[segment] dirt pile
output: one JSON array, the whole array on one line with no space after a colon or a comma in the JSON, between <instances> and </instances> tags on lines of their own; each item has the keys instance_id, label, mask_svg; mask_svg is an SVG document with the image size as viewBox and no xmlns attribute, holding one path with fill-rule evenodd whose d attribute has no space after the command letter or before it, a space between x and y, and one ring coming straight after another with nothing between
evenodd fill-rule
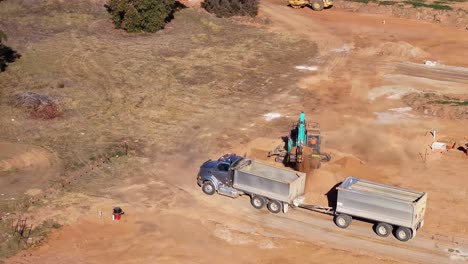
<instances>
[{"instance_id":1,"label":"dirt pile","mask_svg":"<svg viewBox=\"0 0 468 264\"><path fill-rule=\"evenodd\" d=\"M345 9L348 11L372 14L387 15L403 18L420 20L438 23L445 25L456 26L464 29L468 24L468 15L463 9L449 10L438 10L430 8L414 8L409 5L384 5L359 3L357 2L342 0L338 0L334 2L334 7Z\"/></svg>"},{"instance_id":2,"label":"dirt pile","mask_svg":"<svg viewBox=\"0 0 468 264\"><path fill-rule=\"evenodd\" d=\"M411 60L427 58L429 54L420 48L403 41L396 42L386 42L382 43L376 47L372 47L368 48L362 50L362 55L367 56L379 55L380 56L386 56L403 60Z\"/></svg>"},{"instance_id":3,"label":"dirt pile","mask_svg":"<svg viewBox=\"0 0 468 264\"><path fill-rule=\"evenodd\" d=\"M335 192L335 188L341 183L342 177L337 176L336 174L329 171L323 170L315 170L313 174L311 173L307 174L306 182L305 199L306 204L311 204L325 206L335 206L334 201Z\"/></svg>"},{"instance_id":4,"label":"dirt pile","mask_svg":"<svg viewBox=\"0 0 468 264\"><path fill-rule=\"evenodd\" d=\"M450 97L445 95L441 95L433 93L412 93L403 97L403 102L410 106L415 110L427 116L432 116L447 119L468 119L468 100L459 98Z\"/></svg>"},{"instance_id":5,"label":"dirt pile","mask_svg":"<svg viewBox=\"0 0 468 264\"><path fill-rule=\"evenodd\" d=\"M59 160L54 154L43 148L35 146L23 144L0 142L0 193L11 195L19 195L33 188L37 189L30 193L38 193L37 188L41 188L45 187L50 179L58 176L60 164Z\"/></svg>"}]
</instances>

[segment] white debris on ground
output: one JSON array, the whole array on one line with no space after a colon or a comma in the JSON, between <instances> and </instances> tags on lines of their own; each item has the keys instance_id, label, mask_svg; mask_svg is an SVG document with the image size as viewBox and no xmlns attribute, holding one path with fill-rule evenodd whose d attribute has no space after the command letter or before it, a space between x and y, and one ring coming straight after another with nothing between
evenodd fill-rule
<instances>
[{"instance_id":1,"label":"white debris on ground","mask_svg":"<svg viewBox=\"0 0 468 264\"><path fill-rule=\"evenodd\" d=\"M435 61L426 60L425 62L424 60L424 65L430 66L433 67L438 65L439 63Z\"/></svg>"},{"instance_id":2,"label":"white debris on ground","mask_svg":"<svg viewBox=\"0 0 468 264\"><path fill-rule=\"evenodd\" d=\"M344 52L348 52L352 50L353 48L350 46L346 44L345 43L342 47L333 49L330 51L334 52L338 52L339 53Z\"/></svg>"},{"instance_id":3,"label":"white debris on ground","mask_svg":"<svg viewBox=\"0 0 468 264\"><path fill-rule=\"evenodd\" d=\"M270 113L265 114L262 116L266 119L264 120L270 121L277 118L281 117L281 114L280 113L272 112Z\"/></svg>"},{"instance_id":4,"label":"white debris on ground","mask_svg":"<svg viewBox=\"0 0 468 264\"><path fill-rule=\"evenodd\" d=\"M433 142L431 146L431 148L433 151L438 150L447 150L447 146L445 142Z\"/></svg>"},{"instance_id":5,"label":"white debris on ground","mask_svg":"<svg viewBox=\"0 0 468 264\"><path fill-rule=\"evenodd\" d=\"M300 66L295 66L295 69L302 70L313 71L317 71L318 69L318 67L317 66L313 66L299 65Z\"/></svg>"},{"instance_id":6,"label":"white debris on ground","mask_svg":"<svg viewBox=\"0 0 468 264\"><path fill-rule=\"evenodd\" d=\"M389 124L397 122L401 122L404 119L408 119L416 116L409 113L412 109L411 107L402 107L400 108L393 108L389 109L385 112L374 112L377 118L376 123L381 124Z\"/></svg>"},{"instance_id":7,"label":"white debris on ground","mask_svg":"<svg viewBox=\"0 0 468 264\"><path fill-rule=\"evenodd\" d=\"M371 89L368 94L368 99L372 101L380 97L385 96L386 96L387 99L391 99L395 100L400 99L404 96L410 93L418 92L417 90L411 87L396 85L385 85L387 86L382 86Z\"/></svg>"}]
</instances>

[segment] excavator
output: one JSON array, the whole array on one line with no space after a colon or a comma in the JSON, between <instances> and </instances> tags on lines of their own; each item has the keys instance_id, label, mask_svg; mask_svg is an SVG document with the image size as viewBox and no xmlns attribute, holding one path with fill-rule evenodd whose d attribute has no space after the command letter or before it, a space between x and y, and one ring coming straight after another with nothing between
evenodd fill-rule
<instances>
[{"instance_id":1,"label":"excavator","mask_svg":"<svg viewBox=\"0 0 468 264\"><path fill-rule=\"evenodd\" d=\"M268 157L276 156L276 162L281 162L288 166L292 167L296 170L303 172L307 172L312 169L316 169L320 168L322 162L327 162L331 160L330 154L321 152L321 143L320 126L317 122L307 123L305 117L305 113L301 111L298 122L293 124L289 136L283 138L286 144L278 146L272 151L268 152Z\"/></svg>"}]
</instances>

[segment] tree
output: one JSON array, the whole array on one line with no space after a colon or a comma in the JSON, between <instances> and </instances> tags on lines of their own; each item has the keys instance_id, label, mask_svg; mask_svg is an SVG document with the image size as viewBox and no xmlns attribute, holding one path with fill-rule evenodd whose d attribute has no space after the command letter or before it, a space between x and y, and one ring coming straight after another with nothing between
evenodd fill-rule
<instances>
[{"instance_id":1,"label":"tree","mask_svg":"<svg viewBox=\"0 0 468 264\"><path fill-rule=\"evenodd\" d=\"M165 24L171 19L176 8L176 4L175 0L110 0L106 6L106 7L111 16L116 28L121 28L129 32L155 32L164 28Z\"/></svg>"},{"instance_id":2,"label":"tree","mask_svg":"<svg viewBox=\"0 0 468 264\"><path fill-rule=\"evenodd\" d=\"M203 0L202 7L206 9L208 12L213 13L217 16L220 17L245 16L249 16L254 17L258 14L258 0Z\"/></svg>"},{"instance_id":3,"label":"tree","mask_svg":"<svg viewBox=\"0 0 468 264\"><path fill-rule=\"evenodd\" d=\"M13 62L17 59L21 57L21 55L19 54L14 50L4 44L3 42L7 40L7 34L0 30L0 72L4 71L8 65L8 64Z\"/></svg>"}]
</instances>

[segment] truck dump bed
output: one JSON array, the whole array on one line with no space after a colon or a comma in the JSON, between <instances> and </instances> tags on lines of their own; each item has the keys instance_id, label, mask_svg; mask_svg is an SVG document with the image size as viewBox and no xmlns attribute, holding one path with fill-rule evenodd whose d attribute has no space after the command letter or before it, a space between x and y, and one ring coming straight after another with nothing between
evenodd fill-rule
<instances>
[{"instance_id":1,"label":"truck dump bed","mask_svg":"<svg viewBox=\"0 0 468 264\"><path fill-rule=\"evenodd\" d=\"M337 200L336 213L342 213L377 221L410 228L416 230L420 222L424 220L425 209L427 198L427 194L423 192L418 192L410 190L363 180L355 177L348 177L338 188L338 195Z\"/></svg>"},{"instance_id":2,"label":"truck dump bed","mask_svg":"<svg viewBox=\"0 0 468 264\"><path fill-rule=\"evenodd\" d=\"M233 187L242 191L259 195L280 201L290 203L299 196L304 194L305 184L305 174L303 173L283 168L279 168L270 164L256 160L245 160L235 168L234 174Z\"/></svg>"}]
</instances>

